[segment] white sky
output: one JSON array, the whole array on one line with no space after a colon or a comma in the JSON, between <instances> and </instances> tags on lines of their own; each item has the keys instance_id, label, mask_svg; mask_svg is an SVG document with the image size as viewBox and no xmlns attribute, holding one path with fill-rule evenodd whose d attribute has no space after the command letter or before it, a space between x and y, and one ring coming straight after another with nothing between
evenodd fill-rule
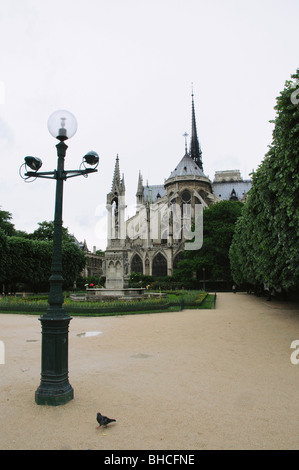
<instances>
[{"instance_id":1,"label":"white sky","mask_svg":"<svg viewBox=\"0 0 299 470\"><path fill-rule=\"evenodd\" d=\"M106 248L106 194L110 191L116 154L119 154L121 171L125 176L128 215L133 216L139 169L148 184L162 184L184 155L184 132L191 134L191 85L193 81L198 135L202 147L204 171L212 180L216 170L240 169L244 178L261 163L271 141L276 99L286 82L299 66L298 34L299 0L0 0L0 208L10 212L16 229L31 232L38 228L38 222L54 219L55 181L39 179L28 185L19 177L19 168L27 154L42 158L44 172L56 169L56 141L48 132L47 121L50 114L57 109L67 109L77 117L78 131L68 143L65 169L77 169L85 152L95 150L100 156L99 172L86 178L78 177L65 182L63 216L64 224L79 241L86 239L88 247Z\"/></svg>"}]
</instances>

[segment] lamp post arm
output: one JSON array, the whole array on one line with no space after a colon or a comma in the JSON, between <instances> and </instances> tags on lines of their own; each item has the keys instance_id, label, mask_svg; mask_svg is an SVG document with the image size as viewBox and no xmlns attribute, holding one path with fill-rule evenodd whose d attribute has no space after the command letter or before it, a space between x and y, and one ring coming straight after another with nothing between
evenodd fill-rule
<instances>
[{"instance_id":1,"label":"lamp post arm","mask_svg":"<svg viewBox=\"0 0 299 470\"><path fill-rule=\"evenodd\" d=\"M56 170L52 171L54 172L38 172L32 171L26 172L24 176L29 177L39 178L56 179Z\"/></svg>"},{"instance_id":2,"label":"lamp post arm","mask_svg":"<svg viewBox=\"0 0 299 470\"><path fill-rule=\"evenodd\" d=\"M25 176L29 178L30 177L39 178L52 179L56 179L56 180L60 179L65 180L72 177L79 176L84 176L98 171L97 169L89 168L83 170L77 169L79 170L70 170L62 171L58 172L58 170L55 170L51 172L44 172L30 171L25 173Z\"/></svg>"},{"instance_id":3,"label":"lamp post arm","mask_svg":"<svg viewBox=\"0 0 299 470\"><path fill-rule=\"evenodd\" d=\"M65 172L66 176L66 179L78 176L84 176L89 174L90 173L96 172L99 170L95 169L86 169L82 170L70 170ZM67 175L70 174L70 176Z\"/></svg>"}]
</instances>

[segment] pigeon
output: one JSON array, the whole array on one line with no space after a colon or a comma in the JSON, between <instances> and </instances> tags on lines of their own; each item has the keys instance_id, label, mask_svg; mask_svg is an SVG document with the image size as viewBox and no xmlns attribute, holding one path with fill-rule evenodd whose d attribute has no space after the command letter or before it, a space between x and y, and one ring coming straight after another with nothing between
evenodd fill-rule
<instances>
[{"instance_id":1,"label":"pigeon","mask_svg":"<svg viewBox=\"0 0 299 470\"><path fill-rule=\"evenodd\" d=\"M113 422L117 422L116 421L115 419L111 419L106 416L102 415L99 411L97 414L97 421L99 424L98 429L101 425L102 426L106 427L109 423Z\"/></svg>"}]
</instances>

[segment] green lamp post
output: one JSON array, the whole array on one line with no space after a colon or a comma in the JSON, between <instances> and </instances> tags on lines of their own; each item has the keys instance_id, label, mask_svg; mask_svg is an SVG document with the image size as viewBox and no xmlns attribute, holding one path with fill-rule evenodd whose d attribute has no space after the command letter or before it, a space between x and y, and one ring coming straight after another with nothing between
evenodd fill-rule
<instances>
[{"instance_id":1,"label":"green lamp post","mask_svg":"<svg viewBox=\"0 0 299 470\"><path fill-rule=\"evenodd\" d=\"M56 180L56 190L52 260L50 282L50 289L48 299L48 308L45 314L40 317L42 331L41 378L40 384L35 393L35 402L39 405L50 405L55 406L67 403L74 398L74 392L68 377L68 339L69 325L71 318L65 311L63 307L63 300L62 234L63 183L68 178L82 175L87 177L89 173L96 172L99 160L97 153L92 151L85 155L78 170L64 170L64 163L67 147L65 141L74 135L77 129L77 120L69 111L62 110L54 112L49 118L48 123L49 132L60 141L56 146L57 150L57 169L52 172L39 172L43 162L38 158L29 156L25 158L25 162L20 169L20 174L25 181L29 182L36 178L48 178ZM28 172L28 167L32 170Z\"/></svg>"}]
</instances>

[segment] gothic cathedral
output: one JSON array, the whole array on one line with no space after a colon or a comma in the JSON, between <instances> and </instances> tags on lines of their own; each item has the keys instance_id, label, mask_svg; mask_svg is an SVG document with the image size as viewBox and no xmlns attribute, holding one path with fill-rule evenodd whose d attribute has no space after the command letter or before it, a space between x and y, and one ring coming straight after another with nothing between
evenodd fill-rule
<instances>
[{"instance_id":1,"label":"gothic cathedral","mask_svg":"<svg viewBox=\"0 0 299 470\"><path fill-rule=\"evenodd\" d=\"M120 175L119 159L117 155L111 190L107 196L108 224L107 248L105 254L104 273L106 277L106 288L120 289L127 288L131 272L157 276L171 276L183 254L186 240L190 240L194 234L191 229L196 219L196 214L223 199L240 200L245 200L247 193L251 186L251 180L243 181L238 170L217 172L213 184L204 173L201 147L198 139L194 103L194 97L192 92L192 126L190 148L188 152L186 140L184 156L162 185L144 185L142 176L139 172L136 197L136 214L125 221L125 188L124 177Z\"/></svg>"}]
</instances>

